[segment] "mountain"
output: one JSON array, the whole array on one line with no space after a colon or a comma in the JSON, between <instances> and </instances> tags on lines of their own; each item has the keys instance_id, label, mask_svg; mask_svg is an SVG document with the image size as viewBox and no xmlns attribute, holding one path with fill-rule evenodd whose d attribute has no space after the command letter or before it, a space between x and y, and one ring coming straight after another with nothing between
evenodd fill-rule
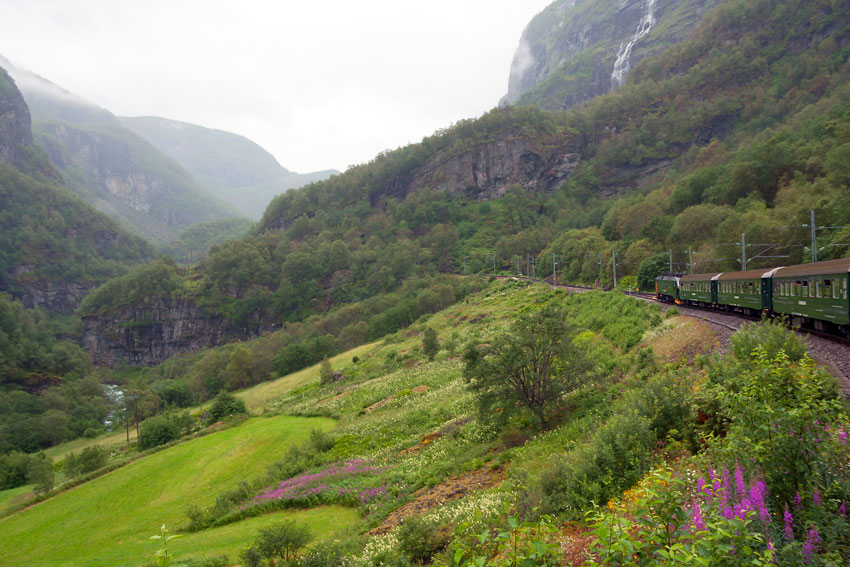
<instances>
[{"instance_id":1,"label":"mountain","mask_svg":"<svg viewBox=\"0 0 850 567\"><path fill-rule=\"evenodd\" d=\"M19 298L26 307L43 307L52 311L68 314L74 310L82 297L98 284L125 271L128 266L152 257L151 247L142 239L120 229L109 219L63 187L61 177L42 150L33 144L29 111L20 92L7 72L0 67L0 290Z\"/></svg>"},{"instance_id":2,"label":"mountain","mask_svg":"<svg viewBox=\"0 0 850 567\"><path fill-rule=\"evenodd\" d=\"M202 186L219 199L229 203L244 215L258 220L272 198L287 190L325 179L339 172L331 170L302 174L292 172L281 166L273 156L257 144L240 135L158 117L120 117L120 122L127 128L144 138L160 151L173 159L189 172Z\"/></svg>"},{"instance_id":3,"label":"mountain","mask_svg":"<svg viewBox=\"0 0 850 567\"><path fill-rule=\"evenodd\" d=\"M531 106L502 106L475 120L464 120L418 143L394 150L329 179L276 196L251 235L215 246L197 269L185 275L188 292L179 299L205 308L195 312L167 297L147 298L146 306L165 300L146 324L136 322L131 290L147 286L142 276L95 291L81 310L90 344L119 363L152 351L149 337L168 337L182 321L158 316L180 311L221 321L233 335L256 333L276 322L294 322L327 313L358 319L346 306L419 286L438 273L530 273L550 278L555 263L560 281L609 284L616 270L619 285L637 285L636 277L671 262L682 269L690 253L698 270L735 271L739 249L729 245L747 233L749 267L802 263L811 209L819 218L818 244L830 258L845 254L850 212L850 15L831 0L806 1L730 0L709 11L684 41L637 63L624 86L567 111L547 111ZM118 319L138 338L117 343L106 329ZM415 312L400 303L386 314L387 321L408 321ZM440 294L423 291L421 301L425 306ZM374 336L364 324L358 336Z\"/></svg>"},{"instance_id":4,"label":"mountain","mask_svg":"<svg viewBox=\"0 0 850 567\"><path fill-rule=\"evenodd\" d=\"M719 0L557 0L535 17L525 29L511 66L508 92L503 101L512 104L532 104L551 110L565 109L620 87L625 83L628 71L641 59L661 52L668 47L684 40L703 16Z\"/></svg>"},{"instance_id":5,"label":"mountain","mask_svg":"<svg viewBox=\"0 0 850 567\"><path fill-rule=\"evenodd\" d=\"M124 127L118 119L108 111L90 103L39 76L15 66L5 59L0 58L0 66L6 67L20 88L32 115L34 141L46 150L52 162L61 173L68 188L123 225L156 242L165 242L175 239L182 229L196 222L238 216L234 209L207 193L186 170L173 160L164 155L141 137Z\"/></svg>"}]
</instances>

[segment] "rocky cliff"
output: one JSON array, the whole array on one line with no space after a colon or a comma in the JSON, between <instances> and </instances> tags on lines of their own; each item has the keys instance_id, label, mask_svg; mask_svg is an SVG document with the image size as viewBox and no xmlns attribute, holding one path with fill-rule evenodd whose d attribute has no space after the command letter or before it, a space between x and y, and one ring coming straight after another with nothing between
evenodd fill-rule
<instances>
[{"instance_id":1,"label":"rocky cliff","mask_svg":"<svg viewBox=\"0 0 850 567\"><path fill-rule=\"evenodd\" d=\"M484 142L460 153L452 151L442 153L414 172L407 183L399 182L404 194L424 188L432 188L462 195L477 200L486 200L501 197L512 187L520 186L528 190L550 191L562 183L577 166L581 158L581 147L577 140L566 140L553 147L546 147L539 141L515 132L503 132L496 140ZM398 190L390 192L398 194Z\"/></svg>"},{"instance_id":2,"label":"rocky cliff","mask_svg":"<svg viewBox=\"0 0 850 567\"><path fill-rule=\"evenodd\" d=\"M23 148L32 145L33 141L31 129L31 120L28 108L22 96L11 78L4 69L0 67L0 163L16 164L21 161Z\"/></svg>"},{"instance_id":3,"label":"rocky cliff","mask_svg":"<svg viewBox=\"0 0 850 567\"><path fill-rule=\"evenodd\" d=\"M248 337L273 328L271 323L254 320L247 326L236 328L225 318L220 316L211 317L202 313L196 304L187 299L158 298L103 316L83 316L83 347L90 355L95 364L115 367L119 365L150 366L158 364L172 356L222 344L235 337Z\"/></svg>"},{"instance_id":4,"label":"rocky cliff","mask_svg":"<svg viewBox=\"0 0 850 567\"><path fill-rule=\"evenodd\" d=\"M720 0L557 0L532 20L524 31L510 69L509 90L503 101L512 104L534 104L550 110L565 109L624 85L629 70L642 58L661 52L667 47L683 40L708 9Z\"/></svg>"}]
</instances>

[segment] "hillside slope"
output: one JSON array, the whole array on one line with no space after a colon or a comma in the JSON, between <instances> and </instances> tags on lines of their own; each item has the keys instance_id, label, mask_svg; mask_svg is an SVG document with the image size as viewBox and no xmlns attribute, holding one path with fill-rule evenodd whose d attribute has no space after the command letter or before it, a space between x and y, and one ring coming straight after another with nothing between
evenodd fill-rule
<instances>
[{"instance_id":1,"label":"hillside slope","mask_svg":"<svg viewBox=\"0 0 850 567\"><path fill-rule=\"evenodd\" d=\"M116 221L155 242L163 242L175 239L181 229L199 221L238 216L234 209L207 193L180 165L157 150L142 138L124 127L114 115L78 97L34 73L19 68L0 56L0 65L6 68L18 84L32 114L34 140L46 150L53 164L62 174L67 187Z\"/></svg>"},{"instance_id":2,"label":"hillside slope","mask_svg":"<svg viewBox=\"0 0 850 567\"><path fill-rule=\"evenodd\" d=\"M258 220L273 197L287 190L325 179L339 172L332 170L301 174L293 172L281 166L273 156L257 144L242 136L223 131L158 117L120 117L120 123L144 138L160 151L173 159L189 172L205 189L219 199L229 203L242 214Z\"/></svg>"}]
</instances>

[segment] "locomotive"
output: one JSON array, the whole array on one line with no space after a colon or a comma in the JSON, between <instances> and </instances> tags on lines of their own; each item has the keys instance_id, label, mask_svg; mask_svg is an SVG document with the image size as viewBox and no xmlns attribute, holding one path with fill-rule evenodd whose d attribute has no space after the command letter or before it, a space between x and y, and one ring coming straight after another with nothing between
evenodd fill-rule
<instances>
[{"instance_id":1,"label":"locomotive","mask_svg":"<svg viewBox=\"0 0 850 567\"><path fill-rule=\"evenodd\" d=\"M774 268L733 272L708 273L687 275L665 274L656 278L656 299L660 301L738 313L751 316L770 316L775 315L787 317L794 326L803 327L850 336L850 302L848 298L848 279L850 275L850 258Z\"/></svg>"}]
</instances>

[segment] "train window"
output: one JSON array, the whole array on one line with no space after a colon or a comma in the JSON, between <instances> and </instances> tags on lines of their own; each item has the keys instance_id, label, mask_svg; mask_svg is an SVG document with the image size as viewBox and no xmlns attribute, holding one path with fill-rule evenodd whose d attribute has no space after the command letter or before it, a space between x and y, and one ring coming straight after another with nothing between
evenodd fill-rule
<instances>
[{"instance_id":1,"label":"train window","mask_svg":"<svg viewBox=\"0 0 850 567\"><path fill-rule=\"evenodd\" d=\"M794 296L799 297L802 295L802 283L800 280L796 280L794 286Z\"/></svg>"},{"instance_id":2,"label":"train window","mask_svg":"<svg viewBox=\"0 0 850 567\"><path fill-rule=\"evenodd\" d=\"M826 298L830 298L832 297L832 293L831 289L832 285L832 280L830 279L824 279L824 287L823 296Z\"/></svg>"},{"instance_id":3,"label":"train window","mask_svg":"<svg viewBox=\"0 0 850 567\"><path fill-rule=\"evenodd\" d=\"M804 280L803 282L802 280L802 297L808 297L809 295L809 282L808 280Z\"/></svg>"}]
</instances>

